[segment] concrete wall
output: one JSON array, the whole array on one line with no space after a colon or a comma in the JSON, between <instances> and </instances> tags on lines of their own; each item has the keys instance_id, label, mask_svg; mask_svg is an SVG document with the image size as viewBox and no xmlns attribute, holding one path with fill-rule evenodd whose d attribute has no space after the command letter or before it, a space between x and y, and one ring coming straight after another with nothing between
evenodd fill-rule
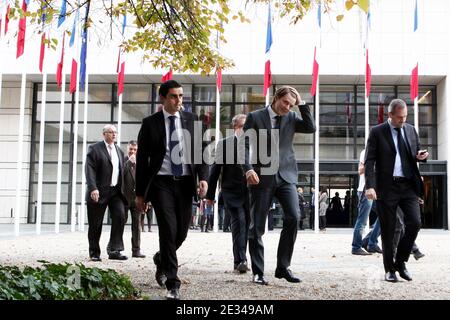
<instances>
[{"instance_id":1,"label":"concrete wall","mask_svg":"<svg viewBox=\"0 0 450 320\"><path fill-rule=\"evenodd\" d=\"M8 223L15 220L11 216L16 203L17 170L18 140L20 95L20 82L5 82L2 87L2 92L0 112L0 223ZM26 93L23 155L22 178L20 191L21 203L20 222L26 222L28 206L29 179L31 139L32 88L32 84L28 83Z\"/></svg>"}]
</instances>

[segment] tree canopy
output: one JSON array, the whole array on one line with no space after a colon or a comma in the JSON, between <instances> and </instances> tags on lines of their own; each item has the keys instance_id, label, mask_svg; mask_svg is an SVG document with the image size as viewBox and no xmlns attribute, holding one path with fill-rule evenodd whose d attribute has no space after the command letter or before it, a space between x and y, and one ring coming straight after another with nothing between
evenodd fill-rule
<instances>
[{"instance_id":1,"label":"tree canopy","mask_svg":"<svg viewBox=\"0 0 450 320\"><path fill-rule=\"evenodd\" d=\"M91 0L73 1L66 1L67 8L66 15L70 16L82 7L91 7L88 18L83 24L84 28L92 28L101 27L107 29L112 38L113 29L119 27L121 17L126 14L129 27L133 29L128 36L124 37L122 45L125 51L130 52L143 51L143 59L148 61L156 68L171 68L176 71L210 74L218 67L225 69L233 65L233 61L223 56L217 48L218 43L227 43L224 33L226 26L230 21L239 19L242 23L251 23L242 10L236 10L232 8L232 1L228 0L129 0L109 1L105 0L94 2L101 5L102 14L96 14L90 5L95 3ZM325 13L332 10L335 0L271 0L246 0L245 5L246 9L255 4L270 4L276 8L280 18L289 20L294 25L321 2ZM21 9L21 1L16 0L9 13L9 19L17 19L24 16L30 17L29 23L50 25L55 24L59 17L62 0L42 0L39 8L31 8L25 12ZM367 13L370 0L346 0L345 5L346 10L350 10L356 5ZM52 48L56 48L58 41L55 37L46 40ZM340 21L344 17L343 13L337 15L336 19ZM41 20L45 13L45 22ZM104 21L107 16L109 21ZM71 30L66 30L69 35Z\"/></svg>"}]
</instances>

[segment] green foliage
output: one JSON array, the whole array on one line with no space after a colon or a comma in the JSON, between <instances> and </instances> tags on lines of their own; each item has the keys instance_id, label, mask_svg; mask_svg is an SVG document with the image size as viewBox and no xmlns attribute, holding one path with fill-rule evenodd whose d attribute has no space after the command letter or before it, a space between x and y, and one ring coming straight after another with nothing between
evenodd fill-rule
<instances>
[{"instance_id":1,"label":"green foliage","mask_svg":"<svg viewBox=\"0 0 450 320\"><path fill-rule=\"evenodd\" d=\"M167 69L171 68L176 72L191 72L205 75L214 73L217 66L225 70L233 65L233 61L223 56L220 51L220 43L226 43L225 32L226 26L230 21L239 19L243 23L251 22L242 11L232 9L230 5L232 1L226 0L122 0L117 2L102 2L103 6L92 12L104 11L99 17L90 13L86 25L89 29L109 25L112 32L112 24L119 25L121 16L126 13L134 31L131 36L124 39L122 46L128 52L143 51L143 59L149 61L153 67ZM245 5L263 4L272 3L281 19L287 19L294 24L298 22L321 2L325 13L332 11L331 7L337 0L246 0ZM58 19L60 0L45 0L37 10L25 12L31 24L41 24L42 13L46 13L46 25ZM348 11L355 5L367 13L371 0L346 0L345 5ZM93 0L85 0L78 4L74 1L68 1L67 14L69 16L78 10L78 6L90 6ZM15 4L11 7L10 18L17 19L25 15L21 9L21 2L16 0ZM102 21L105 13L111 19L109 23ZM48 44L55 50L57 44L52 41ZM336 18L340 22L345 15L339 14ZM109 37L105 37L99 41L106 41Z\"/></svg>"},{"instance_id":2,"label":"green foliage","mask_svg":"<svg viewBox=\"0 0 450 320\"><path fill-rule=\"evenodd\" d=\"M107 300L112 299L116 300L135 299L140 296L140 292L134 288L130 280L127 276L121 275L111 269L106 270L95 268L89 268L80 263L75 265L67 263L61 264L55 264L44 261L38 261L43 263L42 268L34 268L27 266L22 270L15 266L0 266L0 300Z\"/></svg>"}]
</instances>

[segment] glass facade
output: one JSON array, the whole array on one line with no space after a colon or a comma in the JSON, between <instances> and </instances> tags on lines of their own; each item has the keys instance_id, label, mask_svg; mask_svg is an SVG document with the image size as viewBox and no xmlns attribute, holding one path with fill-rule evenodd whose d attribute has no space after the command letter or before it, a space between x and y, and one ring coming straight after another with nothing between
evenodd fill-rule
<instances>
[{"instance_id":1,"label":"glass facade","mask_svg":"<svg viewBox=\"0 0 450 320\"><path fill-rule=\"evenodd\" d=\"M359 155L364 146L364 86L344 85L320 85L320 161L349 161L357 163ZM47 89L44 161L43 209L42 223L54 223L60 107L60 92L56 85L49 84ZM157 93L160 85L154 84L137 84L125 84L122 109L121 146L125 152L127 141L136 139L142 119L161 108ZM88 104L87 145L102 140L102 129L105 124L111 123L118 124L118 106L116 84L89 84ZM231 120L234 115L249 112L264 107L263 85L223 85L221 94L220 123L220 130L223 136L226 129L231 129ZM66 102L64 112L64 125L61 223L70 223L71 176L72 178L74 117L75 97L66 92ZM420 128L419 133L423 148L429 151L432 159L437 159L437 121L436 86L424 86L419 88L419 114ZM216 85L188 84L184 86L184 110L197 113L209 129L216 129ZM409 86L373 86L370 97L370 127L387 120L387 105L390 98L399 97L405 100L409 107L408 122L413 124L413 103L409 100ZM38 173L41 97L42 84L34 84L34 106L33 111L29 211L29 222L35 222L35 214ZM77 204L81 204L82 146L84 93L80 94L77 146ZM296 157L298 161L312 162L314 158L314 135L298 134L294 140ZM297 88L304 100L309 103L314 116L314 100L309 93L310 85L288 84ZM309 195L309 187L313 182L313 176L300 171L299 184L305 186L305 197ZM349 181L352 188L355 178L347 176L334 179ZM277 90L275 85L271 91Z\"/></svg>"}]
</instances>

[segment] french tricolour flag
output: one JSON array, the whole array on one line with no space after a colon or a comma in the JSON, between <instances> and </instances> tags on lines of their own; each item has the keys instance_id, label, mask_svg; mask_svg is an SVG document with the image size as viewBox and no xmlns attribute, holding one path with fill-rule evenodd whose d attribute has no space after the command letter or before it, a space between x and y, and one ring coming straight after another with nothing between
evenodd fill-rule
<instances>
[{"instance_id":1,"label":"french tricolour flag","mask_svg":"<svg viewBox=\"0 0 450 320\"><path fill-rule=\"evenodd\" d=\"M266 46L265 50L266 58L264 76L264 90L263 92L264 96L267 96L269 89L272 84L271 64L270 63L270 51L272 43L272 38L271 17L271 8L269 3L268 12L267 32L266 37Z\"/></svg>"}]
</instances>

